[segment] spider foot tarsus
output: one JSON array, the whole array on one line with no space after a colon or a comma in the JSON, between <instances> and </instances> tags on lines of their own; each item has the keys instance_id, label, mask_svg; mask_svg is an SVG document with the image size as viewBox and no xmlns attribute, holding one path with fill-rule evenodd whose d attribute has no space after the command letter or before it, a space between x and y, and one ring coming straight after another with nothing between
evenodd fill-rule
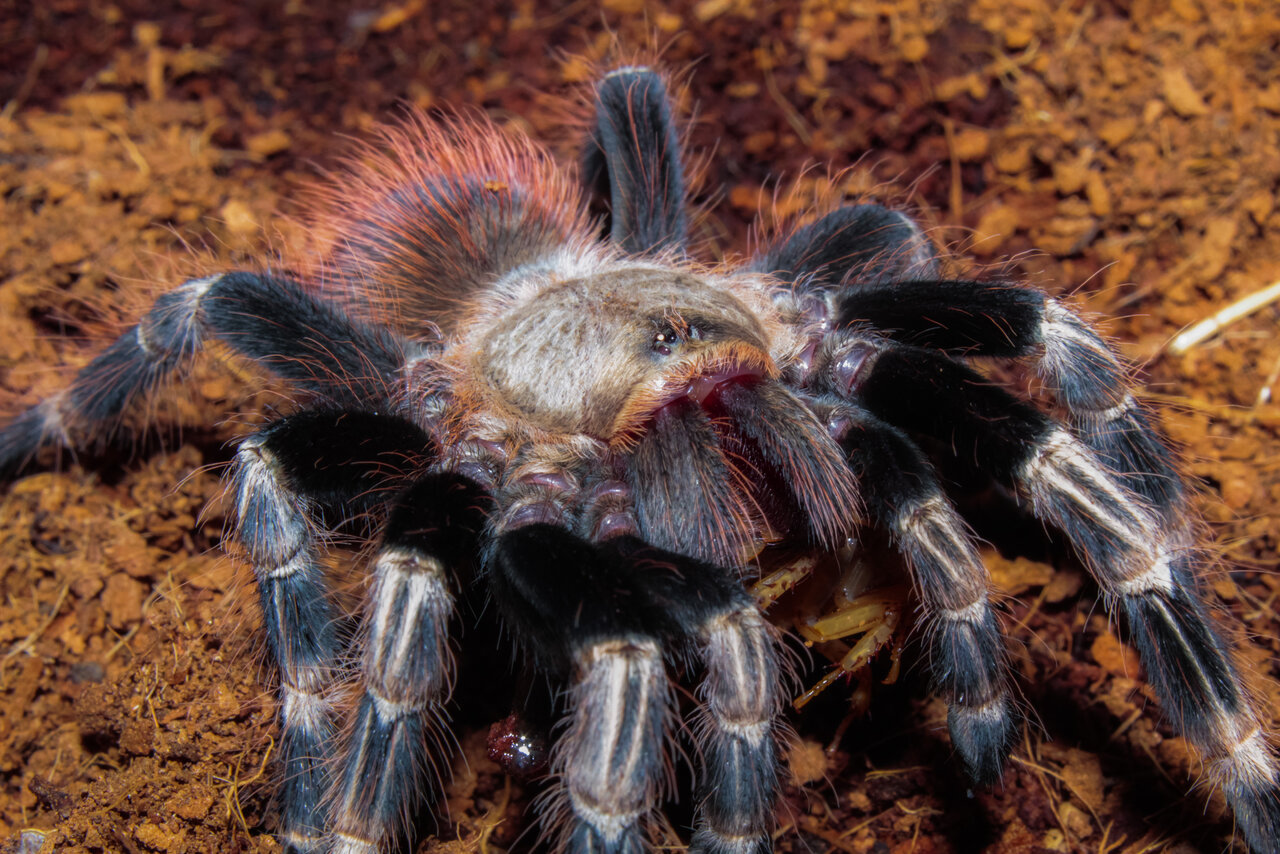
<instances>
[{"instance_id":1,"label":"spider foot tarsus","mask_svg":"<svg viewBox=\"0 0 1280 854\"><path fill-rule=\"evenodd\" d=\"M780 711L781 697L777 687L781 680L772 633L753 604L704 622L700 630L702 651L708 674L702 693L705 705L696 729L700 739L702 772L700 812L701 818L690 844L690 851L723 854L768 851L769 820L777 794L778 763L774 738L774 722Z\"/></svg>"},{"instance_id":2,"label":"spider foot tarsus","mask_svg":"<svg viewBox=\"0 0 1280 854\"><path fill-rule=\"evenodd\" d=\"M1274 749L1265 736L1260 712L1254 708L1227 643L1201 600L1204 585L1198 580L1197 553L1192 548L1166 550L1156 556L1151 573L1126 583L1116 600L1126 617L1132 638L1151 682L1171 715L1204 758L1207 777L1220 785L1236 817L1240 830L1254 851L1273 851L1280 847L1280 778Z\"/></svg>"}]
</instances>

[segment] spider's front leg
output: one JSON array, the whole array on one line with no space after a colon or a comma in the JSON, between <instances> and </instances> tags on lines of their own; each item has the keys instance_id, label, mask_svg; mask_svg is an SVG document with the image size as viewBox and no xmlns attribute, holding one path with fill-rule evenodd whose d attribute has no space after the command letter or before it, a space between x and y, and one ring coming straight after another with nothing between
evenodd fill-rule
<instances>
[{"instance_id":1,"label":"spider's front leg","mask_svg":"<svg viewBox=\"0 0 1280 854\"><path fill-rule=\"evenodd\" d=\"M894 340L965 356L1014 358L1031 357L1039 374L1065 410L1071 430L1119 476L1125 487L1143 498L1173 526L1187 513L1185 490L1172 453L1133 391L1128 369L1102 337L1066 305L1036 289L987 282L940 280L849 288L837 298L836 327L860 321L887 332Z\"/></svg>"},{"instance_id":2,"label":"spider's front leg","mask_svg":"<svg viewBox=\"0 0 1280 854\"><path fill-rule=\"evenodd\" d=\"M1040 376L1066 410L1071 430L1120 476L1126 487L1148 501L1173 525L1186 512L1185 493L1174 457L1133 392L1128 370L1100 335L1061 302L1036 289L1003 283L941 278L935 253L926 236L903 214L874 205L842 207L781 240L752 265L798 285L801 292L816 300L829 330L862 323L894 341L941 350L955 356L1011 358L1031 357Z\"/></svg>"},{"instance_id":3,"label":"spider's front leg","mask_svg":"<svg viewBox=\"0 0 1280 854\"><path fill-rule=\"evenodd\" d=\"M1122 609L1144 666L1167 711L1204 758L1209 775L1221 785L1245 838L1256 852L1273 851L1280 845L1280 770L1264 729L1266 719L1251 697L1231 656L1231 645L1208 612L1202 562L1184 518L1171 518L1136 494L1090 448L1066 428L943 353L844 334L831 339L827 370L832 387L851 401L908 433L930 437L977 463L1028 501L1035 515L1065 533L1106 594L1109 606Z\"/></svg>"},{"instance_id":4,"label":"spider's front leg","mask_svg":"<svg viewBox=\"0 0 1280 854\"><path fill-rule=\"evenodd\" d=\"M603 852L637 854L646 850L644 820L657 804L667 772L666 744L674 715L674 700L664 664L660 630L644 618L642 598L636 602L634 580L606 561L592 545L559 528L541 522L500 533L490 558L491 588L502 614L531 648L540 665L557 672L572 674L568 728L553 745L552 765L559 782L550 820L563 825L557 849L568 853Z\"/></svg>"},{"instance_id":5,"label":"spider's front leg","mask_svg":"<svg viewBox=\"0 0 1280 854\"><path fill-rule=\"evenodd\" d=\"M281 734L277 755L285 769L277 796L281 817L280 837L287 850L307 854L325 850L328 843L325 798L330 789L328 762L334 739L334 692L343 649L335 627L340 616L332 602L322 563L324 520L334 524L372 510L416 469L432 444L424 432L407 421L355 411L302 412L264 427L241 444L234 463L233 480L236 497L236 536L244 547L257 579L268 646L279 675Z\"/></svg>"}]
</instances>

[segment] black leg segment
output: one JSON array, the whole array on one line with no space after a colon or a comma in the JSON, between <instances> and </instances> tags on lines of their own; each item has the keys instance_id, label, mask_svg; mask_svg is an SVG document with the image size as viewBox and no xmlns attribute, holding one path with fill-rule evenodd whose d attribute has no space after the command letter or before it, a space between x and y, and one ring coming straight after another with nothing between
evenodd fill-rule
<instances>
[{"instance_id":1,"label":"black leg segment","mask_svg":"<svg viewBox=\"0 0 1280 854\"><path fill-rule=\"evenodd\" d=\"M833 416L834 433L840 438L872 521L891 533L914 576L926 617L930 668L936 689L948 702L948 722L953 744L964 759L970 775L980 783L998 780L1013 735L1015 720L1009 689L1009 668L1003 635L990 601L991 589L988 575L970 532L944 492L929 461L905 433L851 407Z\"/></svg>"},{"instance_id":2,"label":"black leg segment","mask_svg":"<svg viewBox=\"0 0 1280 854\"><path fill-rule=\"evenodd\" d=\"M278 794L282 824L280 835L288 850L308 854L324 850L329 823L324 801L330 789L329 761L336 735L333 691L345 646L336 629L340 613L331 600L323 562L323 517L336 521L367 509L407 476L404 466L412 466L431 444L421 430L400 419L357 412L308 412L280 420L243 441L237 454L233 475L237 519L236 532L256 573L269 649L279 675L281 734L279 753L285 774Z\"/></svg>"},{"instance_id":3,"label":"black leg segment","mask_svg":"<svg viewBox=\"0 0 1280 854\"><path fill-rule=\"evenodd\" d=\"M582 155L584 180L589 188L608 199L611 240L631 254L640 255L668 250L683 251L686 242L685 195L681 150L664 81L655 71L640 67L625 67L607 74L596 88L595 113L590 136Z\"/></svg>"},{"instance_id":4,"label":"black leg segment","mask_svg":"<svg viewBox=\"0 0 1280 854\"><path fill-rule=\"evenodd\" d=\"M335 777L331 809L336 849L344 854L377 854L408 831L408 819L423 799L439 793L443 785L438 767L448 762L448 737L442 726L442 707L453 685L453 662L448 643L457 573L472 562L485 524L489 499L474 483L448 472L425 476L395 500L374 565L374 577L358 645L363 651L360 670L361 691L354 723L344 734Z\"/></svg>"},{"instance_id":5,"label":"black leg segment","mask_svg":"<svg viewBox=\"0 0 1280 854\"><path fill-rule=\"evenodd\" d=\"M865 287L937 277L936 254L929 240L908 216L878 205L867 204L840 208L811 224L797 229L750 265L752 269L798 284L803 291L856 292Z\"/></svg>"},{"instance_id":6,"label":"black leg segment","mask_svg":"<svg viewBox=\"0 0 1280 854\"><path fill-rule=\"evenodd\" d=\"M666 747L675 707L663 660L662 644L650 618L658 616L646 603L637 583L590 544L563 530L546 524L534 524L499 534L489 565L491 589L499 609L519 638L531 640L536 658L560 672L572 672L568 726L552 749L552 765L560 784L555 791L552 819L561 823L559 846L571 854L638 854L646 849L645 819L657 803L667 768Z\"/></svg>"}]
</instances>

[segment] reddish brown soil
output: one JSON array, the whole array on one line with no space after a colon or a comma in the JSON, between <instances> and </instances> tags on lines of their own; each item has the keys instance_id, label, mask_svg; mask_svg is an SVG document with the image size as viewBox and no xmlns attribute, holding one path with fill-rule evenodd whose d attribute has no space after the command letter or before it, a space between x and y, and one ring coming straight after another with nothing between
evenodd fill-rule
<instances>
[{"instance_id":1,"label":"reddish brown soil","mask_svg":"<svg viewBox=\"0 0 1280 854\"><path fill-rule=\"evenodd\" d=\"M44 0L0 21L0 387L0 401L15 410L56 392L114 324L184 276L251 262L304 237L276 217L316 172L401 104L471 107L555 141L560 121L544 94L565 95L617 41L634 48L656 43L670 68L688 68L689 147L704 157L699 234L711 254L742 247L748 222L780 185L877 198L913 211L964 264L995 265L1056 293L1073 293L1134 363L1201 492L1198 502L1227 570L1211 586L1250 640L1242 650L1273 716L1279 708L1275 508L1280 501L1279 407L1266 396L1280 368L1277 310L1269 306L1176 356L1166 346L1178 330L1280 279L1280 19L1271 0L749 2L745 0L470 3L252 4L188 0L159 15L151 3ZM0 843L15 851L23 828L47 833L45 852L277 851L269 812L275 702L264 686L251 572L218 550L226 515L218 476L227 446L271 402L242 368L206 365L152 410L163 435L142 441L132 460L107 452L14 482L0 501ZM1162 717L1132 653L1114 634L1089 582L1067 561L1006 560L991 552L992 570L1011 599L1006 620L1031 721L999 788L971 792L946 740L943 709L915 673L874 692L870 713L832 744L845 707L839 686L792 722L798 732L780 819L780 852L1242 851L1218 795L1188 788L1198 764ZM525 850L530 787L507 783L482 753L487 719L459 714L464 752L447 795L452 826L422 843L422 851Z\"/></svg>"}]
</instances>

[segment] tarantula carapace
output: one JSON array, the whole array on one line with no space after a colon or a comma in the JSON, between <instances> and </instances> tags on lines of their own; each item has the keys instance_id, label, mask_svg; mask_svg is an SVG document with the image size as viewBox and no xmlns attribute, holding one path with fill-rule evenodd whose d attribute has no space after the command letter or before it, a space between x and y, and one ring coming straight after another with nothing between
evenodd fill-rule
<instances>
[{"instance_id":1,"label":"tarantula carapace","mask_svg":"<svg viewBox=\"0 0 1280 854\"><path fill-rule=\"evenodd\" d=\"M771 849L783 674L774 631L745 587L762 543L783 540L834 551L864 525L886 530L913 575L936 690L948 701L951 740L976 780L998 779L1015 725L1008 666L988 578L971 534L935 470L941 454L973 461L1069 539L1128 628L1163 702L1230 801L1243 834L1258 853L1280 847L1277 767L1256 707L1206 606L1185 488L1170 452L1129 390L1126 370L1102 339L1066 306L1034 288L945 277L932 243L907 216L873 204L841 207L777 237L745 265L702 266L689 257L680 143L663 77L643 67L609 72L594 87L579 182L570 182L539 147L482 121L414 119L383 134L329 194L330 250L281 272L231 272L190 281L167 294L56 396L20 415L0 432L0 470L14 475L46 444L73 444L103 431L213 339L287 381L301 403L241 442L233 464L237 535L254 568L279 689L280 837L290 851L383 852L396 848L405 817L432 792L426 770L439 760L441 712L453 686L450 628L463 587L479 585L534 668L565 684L544 820L553 848L578 852L641 852L666 785L678 708L668 672L687 660L703 672L692 735L699 790L691 851L754 852ZM378 540L359 632L343 634L322 559L332 525L369 517ZM1052 418L966 364L980 358L1029 359L1064 416ZM603 223L590 217L592 199L608 212Z\"/></svg>"}]
</instances>

